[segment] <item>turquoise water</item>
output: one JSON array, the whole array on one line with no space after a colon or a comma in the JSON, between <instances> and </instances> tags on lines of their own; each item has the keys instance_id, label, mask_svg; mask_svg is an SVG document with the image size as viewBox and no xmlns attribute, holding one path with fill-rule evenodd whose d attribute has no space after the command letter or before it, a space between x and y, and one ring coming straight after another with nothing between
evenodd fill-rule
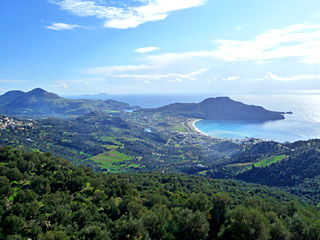
<instances>
[{"instance_id":1,"label":"turquoise water","mask_svg":"<svg viewBox=\"0 0 320 240\"><path fill-rule=\"evenodd\" d=\"M126 102L132 105L137 105L146 108L151 108L158 107L177 102L188 103L195 102L199 102L209 97L228 96L232 99L247 104L262 106L269 110L285 112L292 111L293 115L286 115L286 120L275 121L257 124L241 122L228 122L220 123L209 121L201 121L196 123L196 127L201 131L211 136L223 138L242 139L246 137L252 137L283 142L287 141L306 140L314 138L320 138L320 94L315 93L297 92L286 92L288 93L266 94L233 94L227 93L219 94L215 93L199 94L188 94L180 95L171 94L123 95L110 95L110 99Z\"/></svg>"},{"instance_id":2,"label":"turquoise water","mask_svg":"<svg viewBox=\"0 0 320 240\"><path fill-rule=\"evenodd\" d=\"M299 140L306 140L316 138L320 138L320 95L294 94L281 95L277 94L272 95L268 94L261 95L255 94L251 94L249 95L229 95L232 99L243 102L247 104L258 105L265 107L266 109L286 112L288 111L292 111L293 115L285 115L286 119L282 120L265 122L266 123L238 122L219 122L203 120L196 123L195 126L202 132L214 137L233 139L243 139L247 137L261 138L267 140L273 140L281 142L287 141L291 142Z\"/></svg>"}]
</instances>

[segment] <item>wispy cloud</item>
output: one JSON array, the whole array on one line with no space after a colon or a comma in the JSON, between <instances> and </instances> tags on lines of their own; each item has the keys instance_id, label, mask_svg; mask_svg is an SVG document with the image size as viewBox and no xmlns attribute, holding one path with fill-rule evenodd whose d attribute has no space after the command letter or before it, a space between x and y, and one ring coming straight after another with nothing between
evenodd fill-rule
<instances>
[{"instance_id":1,"label":"wispy cloud","mask_svg":"<svg viewBox=\"0 0 320 240\"><path fill-rule=\"evenodd\" d=\"M292 58L298 58L295 61L307 63L313 63L320 64L320 25L311 25L301 24L299 25L294 25L284 29L274 29L270 30L265 33L256 36L254 40L247 41L229 40L215 40L214 43L218 44L217 49L208 51L189 52L181 53L169 53L147 56L146 60L155 64L169 64L173 62L187 59L202 58L211 58L223 60L228 62L247 61L254 61L258 63L265 63L275 59Z\"/></svg>"},{"instance_id":2,"label":"wispy cloud","mask_svg":"<svg viewBox=\"0 0 320 240\"><path fill-rule=\"evenodd\" d=\"M68 85L65 83L59 83L61 84L53 85L49 85L49 87L56 87L61 88L68 89Z\"/></svg>"},{"instance_id":3,"label":"wispy cloud","mask_svg":"<svg viewBox=\"0 0 320 240\"><path fill-rule=\"evenodd\" d=\"M176 79L167 80L167 82L175 83L178 82L182 82L184 81L180 78L176 78Z\"/></svg>"},{"instance_id":4,"label":"wispy cloud","mask_svg":"<svg viewBox=\"0 0 320 240\"><path fill-rule=\"evenodd\" d=\"M292 57L301 57L304 59L315 56L319 56L320 50L320 25L314 25L310 26L301 24L302 25L294 25L284 29L273 29L263 34L259 35L252 41L221 40L216 41L219 45L217 50L213 52L213 56L228 61L260 60L265 60Z\"/></svg>"},{"instance_id":5,"label":"wispy cloud","mask_svg":"<svg viewBox=\"0 0 320 240\"><path fill-rule=\"evenodd\" d=\"M113 75L114 77L123 78L143 79L156 80L164 79L168 79L172 81L175 80L176 82L182 80L180 79L184 79L195 80L194 77L202 74L209 70L204 68L193 72L185 74L176 73L158 74L121 74Z\"/></svg>"},{"instance_id":6,"label":"wispy cloud","mask_svg":"<svg viewBox=\"0 0 320 240\"><path fill-rule=\"evenodd\" d=\"M231 77L224 78L224 80L231 81L237 80L241 78L238 76L229 76Z\"/></svg>"},{"instance_id":7,"label":"wispy cloud","mask_svg":"<svg viewBox=\"0 0 320 240\"><path fill-rule=\"evenodd\" d=\"M109 76L114 74L117 73L132 71L151 70L153 70L158 67L154 65L124 65L122 66L117 65L113 66L109 66L101 67L90 68L85 71L86 73L98 75L102 75Z\"/></svg>"},{"instance_id":8,"label":"wispy cloud","mask_svg":"<svg viewBox=\"0 0 320 240\"><path fill-rule=\"evenodd\" d=\"M238 26L237 25L236 30L239 31L249 26L250 25L243 25L242 26Z\"/></svg>"},{"instance_id":9,"label":"wispy cloud","mask_svg":"<svg viewBox=\"0 0 320 240\"><path fill-rule=\"evenodd\" d=\"M304 74L288 77L281 77L274 74L270 72L265 75L266 80L267 79L270 78L274 80L281 81L287 81L304 80L309 80L320 79L320 75L310 75Z\"/></svg>"},{"instance_id":10,"label":"wispy cloud","mask_svg":"<svg viewBox=\"0 0 320 240\"><path fill-rule=\"evenodd\" d=\"M60 85L61 83L61 82L69 84L89 84L94 83L101 82L105 80L105 78L85 78L81 79L68 79L70 80L64 79L59 81L55 81L56 85Z\"/></svg>"},{"instance_id":11,"label":"wispy cloud","mask_svg":"<svg viewBox=\"0 0 320 240\"><path fill-rule=\"evenodd\" d=\"M111 4L111 0L107 5L107 1L91 0L48 0L48 1L57 5L63 10L68 11L77 16L86 17L93 16L103 20L104 22L104 27L123 29L134 28L144 23L162 20L166 18L170 12L183 9L199 6L205 3L206 0L165 0L138 0L132 1L133 6L128 6L124 4Z\"/></svg>"},{"instance_id":12,"label":"wispy cloud","mask_svg":"<svg viewBox=\"0 0 320 240\"><path fill-rule=\"evenodd\" d=\"M156 47L145 47L143 48L139 48L134 50L135 52L142 53L146 53L154 51L160 49Z\"/></svg>"},{"instance_id":13,"label":"wispy cloud","mask_svg":"<svg viewBox=\"0 0 320 240\"><path fill-rule=\"evenodd\" d=\"M22 84L27 82L27 80L16 80L4 79L0 79L0 83L5 83L18 84Z\"/></svg>"},{"instance_id":14,"label":"wispy cloud","mask_svg":"<svg viewBox=\"0 0 320 240\"><path fill-rule=\"evenodd\" d=\"M47 30L48 29L59 31L66 30L71 30L77 28L81 28L81 26L77 25L72 25L64 23L54 23L50 26L46 26Z\"/></svg>"}]
</instances>

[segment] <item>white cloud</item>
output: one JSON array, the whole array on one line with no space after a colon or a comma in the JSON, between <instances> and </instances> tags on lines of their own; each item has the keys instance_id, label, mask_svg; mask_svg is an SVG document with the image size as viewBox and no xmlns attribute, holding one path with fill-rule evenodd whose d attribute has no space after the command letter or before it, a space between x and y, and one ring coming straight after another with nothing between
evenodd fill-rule
<instances>
[{"instance_id":1,"label":"white cloud","mask_svg":"<svg viewBox=\"0 0 320 240\"><path fill-rule=\"evenodd\" d=\"M135 52L142 53L146 53L154 51L160 49L156 47L145 47L143 48L139 48L134 50Z\"/></svg>"},{"instance_id":2,"label":"white cloud","mask_svg":"<svg viewBox=\"0 0 320 240\"><path fill-rule=\"evenodd\" d=\"M53 85L49 85L49 87L57 87L61 88L68 89L68 85L65 83L59 83L61 84Z\"/></svg>"},{"instance_id":3,"label":"white cloud","mask_svg":"<svg viewBox=\"0 0 320 240\"><path fill-rule=\"evenodd\" d=\"M122 66L111 66L99 67L91 68L86 70L86 73L93 74L110 76L111 75L118 72L136 71L145 70L152 70L158 67L154 66L155 65L124 65Z\"/></svg>"},{"instance_id":4,"label":"white cloud","mask_svg":"<svg viewBox=\"0 0 320 240\"><path fill-rule=\"evenodd\" d=\"M311 26L300 24L302 25L294 25L282 30L276 29L269 30L268 32L257 36L254 41L217 40L216 42L220 44L217 50L213 52L213 56L228 61L260 60L266 60L290 57L297 57L308 58L314 56L318 56L320 52L320 25L315 25Z\"/></svg>"},{"instance_id":5,"label":"white cloud","mask_svg":"<svg viewBox=\"0 0 320 240\"><path fill-rule=\"evenodd\" d=\"M60 84L61 81L68 84L69 83L85 84L87 85L93 83L101 82L105 80L105 78L85 78L81 79L68 79L70 80L64 79L57 81L55 81L55 83Z\"/></svg>"},{"instance_id":6,"label":"white cloud","mask_svg":"<svg viewBox=\"0 0 320 240\"><path fill-rule=\"evenodd\" d=\"M146 60L154 64L169 64L174 62L188 59L203 58L207 58L220 59L228 62L249 61L254 61L259 64L268 63L272 60L292 57L293 58L298 58L299 62L320 64L320 25L311 25L301 24L299 25L293 25L284 29L272 29L255 37L255 39L250 41L226 40L214 40L218 45L216 50L179 53L168 53L156 55L150 55L145 57Z\"/></svg>"},{"instance_id":7,"label":"white cloud","mask_svg":"<svg viewBox=\"0 0 320 240\"><path fill-rule=\"evenodd\" d=\"M237 25L236 30L239 31L249 26L250 25L243 25L242 26L238 26Z\"/></svg>"},{"instance_id":8,"label":"white cloud","mask_svg":"<svg viewBox=\"0 0 320 240\"><path fill-rule=\"evenodd\" d=\"M209 70L209 69L204 68L193 72L185 74L174 73L162 74L122 74L112 75L113 77L124 78L143 79L158 80L163 79L167 79L172 80L172 78L179 79L183 79L196 80L192 77L200 75Z\"/></svg>"},{"instance_id":9,"label":"white cloud","mask_svg":"<svg viewBox=\"0 0 320 240\"><path fill-rule=\"evenodd\" d=\"M270 72L265 75L266 80L267 79L270 78L274 80L283 81L287 81L304 80L309 80L320 79L320 75L308 75L304 74L288 77L281 77L274 74Z\"/></svg>"},{"instance_id":10,"label":"white cloud","mask_svg":"<svg viewBox=\"0 0 320 240\"><path fill-rule=\"evenodd\" d=\"M112 3L107 4L103 1L93 0L48 0L48 1L57 5L63 10L68 11L77 16L86 17L93 16L103 20L104 22L104 27L123 29L134 28L144 23L162 20L166 18L170 12L183 9L199 6L205 3L206 0L156 0L141 0L131 1L131 3L135 3L135 6L128 6L122 3L122 6L111 4Z\"/></svg>"},{"instance_id":11,"label":"white cloud","mask_svg":"<svg viewBox=\"0 0 320 240\"><path fill-rule=\"evenodd\" d=\"M143 83L148 84L150 84L150 81L146 80L144 81L143 82Z\"/></svg>"},{"instance_id":12,"label":"white cloud","mask_svg":"<svg viewBox=\"0 0 320 240\"><path fill-rule=\"evenodd\" d=\"M174 83L178 82L182 82L184 81L180 78L175 78L177 79L173 79L167 80L167 82Z\"/></svg>"},{"instance_id":13,"label":"white cloud","mask_svg":"<svg viewBox=\"0 0 320 240\"><path fill-rule=\"evenodd\" d=\"M64 23L54 23L50 26L46 26L47 30L48 29L60 31L65 30L71 30L75 28L79 28L82 26L76 25L72 25Z\"/></svg>"},{"instance_id":14,"label":"white cloud","mask_svg":"<svg viewBox=\"0 0 320 240\"><path fill-rule=\"evenodd\" d=\"M6 91L2 88L0 88L0 90L1 92Z\"/></svg>"},{"instance_id":15,"label":"white cloud","mask_svg":"<svg viewBox=\"0 0 320 240\"><path fill-rule=\"evenodd\" d=\"M238 76L231 76L227 78L226 79L226 80L231 81L237 80L241 78Z\"/></svg>"}]
</instances>

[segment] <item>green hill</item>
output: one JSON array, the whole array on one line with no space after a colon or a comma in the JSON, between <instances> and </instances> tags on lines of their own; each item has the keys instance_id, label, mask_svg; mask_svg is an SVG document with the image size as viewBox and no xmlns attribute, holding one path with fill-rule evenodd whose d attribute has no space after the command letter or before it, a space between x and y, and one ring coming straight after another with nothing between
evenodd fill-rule
<instances>
[{"instance_id":1,"label":"green hill","mask_svg":"<svg viewBox=\"0 0 320 240\"><path fill-rule=\"evenodd\" d=\"M229 178L241 180L248 182L272 186L280 187L286 190L299 195L316 203L320 203L320 143L319 139L305 141L298 141L293 143L283 144L272 142L265 142L254 145L241 153L234 156L227 165L223 164L213 170L207 172L208 176L215 178Z\"/></svg>"},{"instance_id":2,"label":"green hill","mask_svg":"<svg viewBox=\"0 0 320 240\"><path fill-rule=\"evenodd\" d=\"M6 93L0 97L0 109L1 113L11 116L15 116L21 118L33 118L56 117L62 118L66 117L83 115L93 111L105 112L106 113L110 112L137 109L137 106L131 106L128 104L112 100L103 101L101 100L92 100L80 99L76 100L63 98L53 93L48 92L39 88L37 88L25 93L20 91L11 91Z\"/></svg>"},{"instance_id":3,"label":"green hill","mask_svg":"<svg viewBox=\"0 0 320 240\"><path fill-rule=\"evenodd\" d=\"M284 119L283 112L279 112L271 111L265 109L259 106L247 105L240 102L234 101L227 97L219 97L215 98L209 98L199 103L176 103L172 104L162 107L153 109L143 110L142 111L165 114L170 115L182 116L190 118L195 118L211 120L224 120L259 121L263 121Z\"/></svg>"},{"instance_id":4,"label":"green hill","mask_svg":"<svg viewBox=\"0 0 320 240\"><path fill-rule=\"evenodd\" d=\"M183 175L154 173L134 174L94 174L91 169L84 167L76 167L69 162L59 157L54 157L49 153L25 152L6 147L0 147L0 239L125 239L175 239L179 240L212 239L222 240L251 239L319 239L320 233L320 213L315 207L304 204L291 195L266 187L233 181L217 180Z\"/></svg>"}]
</instances>

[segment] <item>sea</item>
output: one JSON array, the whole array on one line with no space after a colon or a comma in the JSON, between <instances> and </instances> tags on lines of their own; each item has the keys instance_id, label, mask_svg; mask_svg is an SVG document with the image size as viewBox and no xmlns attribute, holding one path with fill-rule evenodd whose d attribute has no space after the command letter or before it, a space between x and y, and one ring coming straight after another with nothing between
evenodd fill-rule
<instances>
[{"instance_id":1,"label":"sea","mask_svg":"<svg viewBox=\"0 0 320 240\"><path fill-rule=\"evenodd\" d=\"M195 126L198 130L211 136L230 139L234 139L257 138L267 140L271 140L279 142L292 142L300 140L306 140L320 138L320 95L316 94L252 94L248 95L239 95L229 96L233 99L247 104L263 106L265 108L269 110L285 112L291 111L294 114L285 114L285 119L261 123L243 122L218 122L202 120L196 123Z\"/></svg>"},{"instance_id":2,"label":"sea","mask_svg":"<svg viewBox=\"0 0 320 240\"><path fill-rule=\"evenodd\" d=\"M200 131L208 135L219 138L236 139L255 138L280 142L293 142L299 140L304 140L320 138L320 92L298 92L260 93L254 93L236 94L232 93L196 94L157 94L135 95L109 95L109 97L115 100L126 102L132 105L137 105L146 108L154 108L178 102L183 103L199 102L209 97L227 96L236 101L242 102L246 104L261 106L268 110L284 112L291 112L294 114L286 114L284 120L270 121L262 123L257 123L236 121L230 122L226 121L222 122L202 120L195 123L195 127Z\"/></svg>"}]
</instances>

